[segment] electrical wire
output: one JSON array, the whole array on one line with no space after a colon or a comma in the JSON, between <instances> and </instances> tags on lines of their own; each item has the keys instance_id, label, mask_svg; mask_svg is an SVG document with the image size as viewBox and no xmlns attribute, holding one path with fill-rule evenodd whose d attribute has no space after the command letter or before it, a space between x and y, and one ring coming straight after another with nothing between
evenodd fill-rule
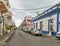
<instances>
[{"instance_id":1,"label":"electrical wire","mask_svg":"<svg viewBox=\"0 0 60 46\"><path fill-rule=\"evenodd\" d=\"M54 5L51 5L43 7L39 8L35 8L27 9L21 9L9 7L12 9L15 10L37 10L47 8L52 6Z\"/></svg>"}]
</instances>

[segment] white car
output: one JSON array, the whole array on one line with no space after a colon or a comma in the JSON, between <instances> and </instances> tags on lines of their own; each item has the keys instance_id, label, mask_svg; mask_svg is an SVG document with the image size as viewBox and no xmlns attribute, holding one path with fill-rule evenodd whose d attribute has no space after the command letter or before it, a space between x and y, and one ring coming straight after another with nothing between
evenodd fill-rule
<instances>
[{"instance_id":1,"label":"white car","mask_svg":"<svg viewBox=\"0 0 60 46\"><path fill-rule=\"evenodd\" d=\"M60 32L58 32L57 31L56 38L60 38Z\"/></svg>"},{"instance_id":2,"label":"white car","mask_svg":"<svg viewBox=\"0 0 60 46\"><path fill-rule=\"evenodd\" d=\"M24 32L27 32L27 28L25 26L23 29Z\"/></svg>"},{"instance_id":3,"label":"white car","mask_svg":"<svg viewBox=\"0 0 60 46\"><path fill-rule=\"evenodd\" d=\"M42 34L41 30L37 29L38 30L33 29L35 30L31 31L31 34L34 35L42 35Z\"/></svg>"},{"instance_id":4,"label":"white car","mask_svg":"<svg viewBox=\"0 0 60 46\"><path fill-rule=\"evenodd\" d=\"M31 29L32 28L28 28L27 30L29 34L31 30Z\"/></svg>"}]
</instances>

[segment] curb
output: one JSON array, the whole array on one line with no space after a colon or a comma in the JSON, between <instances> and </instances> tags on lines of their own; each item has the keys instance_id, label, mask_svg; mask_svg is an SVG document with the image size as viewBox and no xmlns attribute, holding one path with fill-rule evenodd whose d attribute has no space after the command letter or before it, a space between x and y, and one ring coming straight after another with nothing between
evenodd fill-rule
<instances>
[{"instance_id":1,"label":"curb","mask_svg":"<svg viewBox=\"0 0 60 46\"><path fill-rule=\"evenodd\" d=\"M0 43L0 44L5 43L8 39L9 41L9 39L15 32L16 31L12 32L9 36L5 38L6 39L1 42Z\"/></svg>"},{"instance_id":2,"label":"curb","mask_svg":"<svg viewBox=\"0 0 60 46\"><path fill-rule=\"evenodd\" d=\"M42 34L44 37L51 38L53 36L50 35Z\"/></svg>"},{"instance_id":3,"label":"curb","mask_svg":"<svg viewBox=\"0 0 60 46\"><path fill-rule=\"evenodd\" d=\"M46 37L52 39L56 39L56 37L54 36L43 34L41 35L44 37Z\"/></svg>"}]
</instances>

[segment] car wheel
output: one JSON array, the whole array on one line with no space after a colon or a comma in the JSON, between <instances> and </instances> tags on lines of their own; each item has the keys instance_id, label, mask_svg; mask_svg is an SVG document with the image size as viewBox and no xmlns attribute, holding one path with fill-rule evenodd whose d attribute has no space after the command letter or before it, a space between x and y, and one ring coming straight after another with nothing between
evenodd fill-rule
<instances>
[{"instance_id":1,"label":"car wheel","mask_svg":"<svg viewBox=\"0 0 60 46\"><path fill-rule=\"evenodd\" d=\"M57 40L60 40L60 37L56 37Z\"/></svg>"}]
</instances>

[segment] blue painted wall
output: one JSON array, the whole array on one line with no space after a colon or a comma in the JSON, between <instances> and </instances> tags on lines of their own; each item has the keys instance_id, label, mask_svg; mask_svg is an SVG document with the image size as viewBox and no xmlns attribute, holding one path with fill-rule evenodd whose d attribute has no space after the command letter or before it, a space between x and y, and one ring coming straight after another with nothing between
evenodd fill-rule
<instances>
[{"instance_id":1,"label":"blue painted wall","mask_svg":"<svg viewBox=\"0 0 60 46\"><path fill-rule=\"evenodd\" d=\"M60 6L60 3L43 12L43 13L40 14L39 18L38 16L35 17L32 19L32 22L37 21L52 16L52 15L57 14L57 17L56 18L57 18L56 24L57 24L57 27L56 26L57 30L56 30L57 32L53 32L53 36L56 36L56 34L58 32L58 27L59 27L58 22L59 22L59 14L60 14L60 8L58 6ZM42 33L47 34L49 33L49 23L48 23L48 31L42 31ZM57 7L56 9L52 10L54 7ZM50 12L47 12L47 11L51 10ZM44 14L45 12L47 12L46 14ZM48 21L48 22L50 22ZM43 15L42 15L43 14Z\"/></svg>"}]
</instances>

